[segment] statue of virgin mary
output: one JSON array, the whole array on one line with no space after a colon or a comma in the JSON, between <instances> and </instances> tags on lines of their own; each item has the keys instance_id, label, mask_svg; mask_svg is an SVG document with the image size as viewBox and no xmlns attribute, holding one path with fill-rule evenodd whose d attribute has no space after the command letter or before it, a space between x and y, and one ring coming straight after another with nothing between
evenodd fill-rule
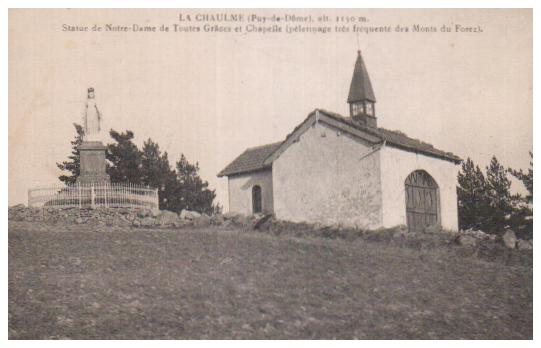
<instances>
[{"instance_id":1,"label":"statue of virgin mary","mask_svg":"<svg viewBox=\"0 0 541 348\"><path fill-rule=\"evenodd\" d=\"M98 141L101 128L100 126L101 120L101 115L97 107L93 88L88 88L88 92L86 105L85 112L83 119L84 139L86 141Z\"/></svg>"}]
</instances>

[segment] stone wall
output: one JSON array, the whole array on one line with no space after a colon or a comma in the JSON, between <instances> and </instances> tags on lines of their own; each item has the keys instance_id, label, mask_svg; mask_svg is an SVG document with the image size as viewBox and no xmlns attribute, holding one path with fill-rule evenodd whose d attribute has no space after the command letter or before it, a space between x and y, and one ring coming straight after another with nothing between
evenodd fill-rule
<instances>
[{"instance_id":1,"label":"stone wall","mask_svg":"<svg viewBox=\"0 0 541 348\"><path fill-rule=\"evenodd\" d=\"M262 202L262 212L266 214L271 214L274 212L273 205L273 191L272 172L269 168L269 170L260 171L251 173L231 176L228 178L229 204L229 211L233 213L248 215L252 215L252 189L255 185L259 185L261 188Z\"/></svg>"},{"instance_id":2,"label":"stone wall","mask_svg":"<svg viewBox=\"0 0 541 348\"><path fill-rule=\"evenodd\" d=\"M533 247L533 240L519 240L510 229L502 235L487 234L481 231L468 230L459 232L436 229L421 233L409 232L404 225L386 229L369 230L349 228L342 226L323 226L318 224L296 223L278 220L270 215L255 215L247 216L229 213L210 216L203 215L196 212L184 211L180 214L167 211L121 208L80 209L27 208L21 205L8 208L9 229L14 227L36 232L59 232L82 231L103 232L171 229L213 228L217 231L239 231L297 238L308 238L341 239L349 241L362 240L369 242L376 242L417 249L452 248L459 247L468 251L465 255L471 255L507 258L506 250L532 251Z\"/></svg>"},{"instance_id":3,"label":"stone wall","mask_svg":"<svg viewBox=\"0 0 541 348\"><path fill-rule=\"evenodd\" d=\"M405 180L414 170L424 170L431 175L438 185L440 201L440 218L442 227L451 230L458 230L457 195L456 197L457 177L459 166L451 162L428 156L411 152L400 150L386 145L381 151L381 168L383 215L383 227L389 227L406 224Z\"/></svg>"},{"instance_id":4,"label":"stone wall","mask_svg":"<svg viewBox=\"0 0 541 348\"><path fill-rule=\"evenodd\" d=\"M386 229L368 230L337 226L331 227L318 224L296 223L278 220L270 215L259 214L248 216L230 213L210 216L189 211L184 211L179 214L168 211L120 208L78 209L27 208L23 205L8 208L9 229L16 228L37 232L58 232L83 231L102 232L174 229L212 228L218 231L240 231L298 238L310 238L343 239L351 242L358 239L370 242L388 243L396 246L418 249L453 248L457 246L467 251L466 255L474 255L493 258L507 258L506 250L533 251L533 240L518 240L512 230L508 230L502 235L490 235L480 231L468 230L459 232L436 229L422 233L409 232L404 225Z\"/></svg>"},{"instance_id":5,"label":"stone wall","mask_svg":"<svg viewBox=\"0 0 541 348\"><path fill-rule=\"evenodd\" d=\"M263 215L247 216L240 214L219 214L210 216L193 211L184 210L179 214L165 210L137 208L109 208L101 207L94 209L62 208L44 208L26 207L22 204L8 208L8 221L13 222L22 222L31 226L35 229L41 230L40 226L73 226L88 227L94 230L105 231L109 229L124 228L130 229L143 228L170 228L205 227L212 226L252 228Z\"/></svg>"},{"instance_id":6,"label":"stone wall","mask_svg":"<svg viewBox=\"0 0 541 348\"><path fill-rule=\"evenodd\" d=\"M296 222L306 222L374 229L382 225L380 167L379 152L363 142L329 126L320 123L312 126L273 163L274 211L278 219Z\"/></svg>"},{"instance_id":7,"label":"stone wall","mask_svg":"<svg viewBox=\"0 0 541 348\"><path fill-rule=\"evenodd\" d=\"M188 219L182 218L176 213L168 211L153 210L138 208L106 208L88 209L68 208L64 209L54 208L41 208L27 207L20 205L8 208L8 219L11 221L17 221L36 222L52 224L58 223L69 224L89 224L93 225L137 227L144 226L148 227L155 226L181 226L187 223Z\"/></svg>"}]
</instances>

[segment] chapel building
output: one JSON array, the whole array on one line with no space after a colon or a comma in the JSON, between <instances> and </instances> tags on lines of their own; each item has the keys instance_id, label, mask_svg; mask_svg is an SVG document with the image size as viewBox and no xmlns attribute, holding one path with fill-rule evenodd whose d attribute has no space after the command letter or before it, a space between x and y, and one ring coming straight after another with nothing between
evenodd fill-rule
<instances>
[{"instance_id":1,"label":"chapel building","mask_svg":"<svg viewBox=\"0 0 541 348\"><path fill-rule=\"evenodd\" d=\"M410 230L419 231L431 226L438 226L453 230L458 230L457 201L456 191L458 168L461 159L454 154L440 150L427 143L408 137L403 133L377 127L376 100L365 64L359 50L347 99L350 113L349 117L316 108L281 142L248 148L217 175L228 179L229 211L248 215L259 213L274 214L277 219L298 222L305 222L373 229L407 225Z\"/></svg>"}]
</instances>

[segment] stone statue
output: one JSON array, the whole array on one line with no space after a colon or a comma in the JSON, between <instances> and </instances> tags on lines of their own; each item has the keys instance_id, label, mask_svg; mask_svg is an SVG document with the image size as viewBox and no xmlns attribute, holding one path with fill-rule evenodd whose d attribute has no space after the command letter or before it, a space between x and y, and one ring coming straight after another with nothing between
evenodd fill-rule
<instances>
[{"instance_id":1,"label":"stone statue","mask_svg":"<svg viewBox=\"0 0 541 348\"><path fill-rule=\"evenodd\" d=\"M94 88L88 88L88 92L83 119L83 123L84 135L82 143L78 148L80 155L80 173L76 182L85 184L92 183L107 183L110 181L109 176L106 172L106 147L103 145L100 132L102 119L95 101Z\"/></svg>"},{"instance_id":2,"label":"stone statue","mask_svg":"<svg viewBox=\"0 0 541 348\"><path fill-rule=\"evenodd\" d=\"M99 140L99 136L101 128L100 126L101 120L101 115L97 107L93 88L88 88L88 92L86 105L85 112L83 119L84 139L86 141L95 141Z\"/></svg>"}]
</instances>

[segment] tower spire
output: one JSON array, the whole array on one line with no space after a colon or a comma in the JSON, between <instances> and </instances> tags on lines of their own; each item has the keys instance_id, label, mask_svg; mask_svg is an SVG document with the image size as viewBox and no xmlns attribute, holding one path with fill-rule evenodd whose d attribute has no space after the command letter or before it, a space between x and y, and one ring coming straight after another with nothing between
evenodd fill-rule
<instances>
[{"instance_id":1,"label":"tower spire","mask_svg":"<svg viewBox=\"0 0 541 348\"><path fill-rule=\"evenodd\" d=\"M377 126L375 114L375 105L376 100L368 73L360 51L359 49L354 68L353 76L351 81L349 93L347 101L350 105L350 116L355 120L368 126L375 127Z\"/></svg>"}]
</instances>

